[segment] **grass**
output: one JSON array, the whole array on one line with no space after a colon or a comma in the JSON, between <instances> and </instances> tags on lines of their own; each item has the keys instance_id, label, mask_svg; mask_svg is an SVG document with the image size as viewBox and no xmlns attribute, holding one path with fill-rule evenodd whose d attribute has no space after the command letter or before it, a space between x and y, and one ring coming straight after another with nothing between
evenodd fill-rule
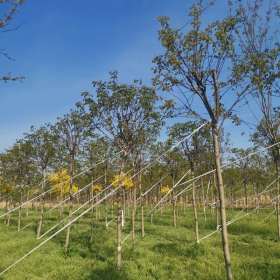
<instances>
[{"instance_id":1,"label":"grass","mask_svg":"<svg viewBox=\"0 0 280 280\"><path fill-rule=\"evenodd\" d=\"M90 216L86 217L71 228L71 240L69 253L64 255L63 248L65 233L63 232L4 275L1 279L14 280L39 280L43 279L60 280L101 280L112 279L116 280L181 279L225 279L220 237L219 233L214 235L198 244L194 243L194 235L191 209L187 209L185 214L181 209L177 222L177 227L173 228L171 209L166 209L163 214L157 213L151 225L149 218L146 219L145 228L145 238L141 238L140 229L139 212L137 224L137 240L134 246L129 238L123 246L123 266L121 271L117 271L115 264L116 246L116 224L112 222L106 231L102 218L94 224L94 237L92 242L89 241L90 231ZM263 221L270 211L261 210L259 214L255 213L244 218L229 226L230 240L233 268L235 279L262 280L280 279L280 243L276 239L276 219L274 214L267 221ZM0 270L2 270L37 244L34 225L18 233L16 224L17 214L13 215L9 228L0 221ZM200 233L201 237L216 229L216 217L208 210L206 222L203 213L199 212ZM23 213L23 226L36 219L34 210L27 218ZM44 226L44 231L56 222L55 216L49 216ZM229 220L240 213L236 210L229 212ZM128 219L123 236L130 232Z\"/></svg>"}]
</instances>

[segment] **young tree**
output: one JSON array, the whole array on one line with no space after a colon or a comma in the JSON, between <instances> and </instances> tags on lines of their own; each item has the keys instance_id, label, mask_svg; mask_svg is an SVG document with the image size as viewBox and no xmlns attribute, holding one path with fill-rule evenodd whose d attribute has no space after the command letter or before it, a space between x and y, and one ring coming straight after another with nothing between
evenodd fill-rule
<instances>
[{"instance_id":1,"label":"young tree","mask_svg":"<svg viewBox=\"0 0 280 280\"><path fill-rule=\"evenodd\" d=\"M280 176L280 152L278 143L280 140L280 135L279 108L274 106L276 99L280 97L279 85L280 71L280 45L278 39L278 30L274 28L279 24L279 14L280 6L278 1L255 0L244 4L239 2L237 5L242 24L238 34L239 37L240 47L245 55L242 66L247 71L244 71L245 76L252 85L252 96L258 105L261 115L261 120L257 126L256 133L252 136L255 143L270 145L275 145L271 150L277 176ZM280 186L278 181L277 201L278 238L280 241Z\"/></svg>"},{"instance_id":2,"label":"young tree","mask_svg":"<svg viewBox=\"0 0 280 280\"><path fill-rule=\"evenodd\" d=\"M84 98L83 103L84 110L89 113L93 121L93 125L100 134L108 138L112 141L114 147L122 151L122 155L121 170L127 161L132 163L135 172L139 171L141 164L141 155L146 148L154 141L160 130L163 121L161 109L159 105L160 101L154 89L143 85L141 81L135 81L129 85L119 82L117 72L111 72L109 81L94 81L93 84L95 91L96 99L89 93L82 94ZM134 225L136 202L136 188L133 188L132 224ZM137 181L136 186L140 186L140 176L137 176ZM131 236L134 240L134 229Z\"/></svg>"},{"instance_id":3,"label":"young tree","mask_svg":"<svg viewBox=\"0 0 280 280\"><path fill-rule=\"evenodd\" d=\"M249 171L251 166L250 161L251 161L250 157L248 157L249 154L253 152L254 151L250 148L245 149L239 148L233 148L232 150L233 156L232 160L238 164L242 179L242 183L244 191L245 203L245 208L247 212L248 210L248 193L249 175ZM242 158L246 157L245 158L245 159Z\"/></svg>"},{"instance_id":4,"label":"young tree","mask_svg":"<svg viewBox=\"0 0 280 280\"><path fill-rule=\"evenodd\" d=\"M78 106L76 109L72 110L62 118L59 118L56 124L52 128L54 134L57 138L57 150L59 155L65 155L68 166L69 173L70 179L69 195L70 199L69 216L71 215L72 207L73 193L73 189L74 183L73 178L75 170L75 166L76 158L81 147L89 136L89 127L88 118L86 118L83 112ZM70 235L70 226L67 229L65 244L65 251L68 251Z\"/></svg>"},{"instance_id":5,"label":"young tree","mask_svg":"<svg viewBox=\"0 0 280 280\"><path fill-rule=\"evenodd\" d=\"M154 71L155 75L154 82L160 89L166 92L170 92L177 97L178 110L182 115L199 119L203 121L209 120L212 132L214 148L214 153L220 208L220 215L222 230L222 241L227 279L233 279L228 238L224 188L221 165L221 143L220 136L224 121L231 118L235 123L238 119L234 112L236 105L242 101L250 86L241 83L242 75L238 62L237 57L240 57L235 39L234 29L238 23L238 15L232 15L206 24L202 22L205 9L204 1L198 1L190 9L189 17L192 21L186 28L186 33L183 28L178 29L172 28L167 17L160 17L159 20L161 27L159 33L159 38L164 49L164 53L154 58Z\"/></svg>"},{"instance_id":6,"label":"young tree","mask_svg":"<svg viewBox=\"0 0 280 280\"><path fill-rule=\"evenodd\" d=\"M113 140L113 145L119 149L125 151L126 155L134 159L138 157L143 147L154 141L160 130L162 123L162 118L160 109L158 105L159 99L154 89L143 85L141 81L135 81L130 85L124 84L119 82L117 72L111 72L109 81L94 81L93 86L95 90L96 98L95 98L87 92L83 94L83 101L84 107L90 114L93 121L93 125L101 135Z\"/></svg>"},{"instance_id":7,"label":"young tree","mask_svg":"<svg viewBox=\"0 0 280 280\"><path fill-rule=\"evenodd\" d=\"M42 180L41 186L43 191L45 191L47 170L49 168L52 161L55 155L55 145L56 139L55 135L51 131L51 127L49 124L36 129L31 126L31 131L25 135L25 139L30 143L31 147L31 157L34 163L34 165L38 167ZM40 237L43 220L44 204L44 197L41 197L40 200L41 213L38 222L37 234L37 238Z\"/></svg>"},{"instance_id":8,"label":"young tree","mask_svg":"<svg viewBox=\"0 0 280 280\"><path fill-rule=\"evenodd\" d=\"M25 135L26 141L30 143L31 147L31 152L30 156L34 163L38 168L44 181L45 182L47 169L51 167L52 161L55 155L55 144L57 140L55 135L51 132L51 125L47 124L46 126L43 126L37 129L35 127L31 127L31 131Z\"/></svg>"},{"instance_id":9,"label":"young tree","mask_svg":"<svg viewBox=\"0 0 280 280\"><path fill-rule=\"evenodd\" d=\"M211 166L211 155L212 151L211 146L212 146L211 135L208 128L202 128L198 133L194 134L192 138L182 142L181 147L182 152L185 158L188 162L191 170L192 176L194 177L196 173L205 171L209 170L209 164ZM197 121L189 121L185 123L178 123L172 126L169 131L169 137L172 142L176 142L181 140L186 135L190 135L195 129L201 125L201 123ZM195 228L196 240L198 243L199 239L198 218L197 212L196 201L196 185L193 181L192 194L192 201L193 205ZM205 203L204 197L202 202Z\"/></svg>"}]
</instances>

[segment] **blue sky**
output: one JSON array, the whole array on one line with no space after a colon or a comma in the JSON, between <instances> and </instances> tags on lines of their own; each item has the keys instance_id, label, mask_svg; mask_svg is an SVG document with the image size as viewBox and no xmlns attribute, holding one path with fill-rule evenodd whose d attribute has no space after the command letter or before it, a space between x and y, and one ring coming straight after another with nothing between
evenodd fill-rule
<instances>
[{"instance_id":1,"label":"blue sky","mask_svg":"<svg viewBox=\"0 0 280 280\"><path fill-rule=\"evenodd\" d=\"M18 30L1 34L1 48L5 48L15 60L11 61L1 58L1 74L12 73L26 76L24 82L16 83L0 84L1 91L0 98L0 152L8 147L33 125L38 126L46 122L54 121L56 117L62 115L68 111L79 98L81 91L90 89L91 81L97 79L106 79L109 70L118 70L123 81L129 81L139 77L149 84L151 75L152 58L161 51L157 36L158 24L155 18L160 15L167 15L171 17L174 24L179 26L185 23L187 16L187 7L193 2L185 0L112 0L95 1L89 0L50 0L46 1L28 0L20 10L12 26L21 25ZM210 19L224 12L224 0L218 0L219 7L213 12L208 15ZM240 143L247 144L246 140L240 138L240 129L234 129L234 134Z\"/></svg>"}]
</instances>

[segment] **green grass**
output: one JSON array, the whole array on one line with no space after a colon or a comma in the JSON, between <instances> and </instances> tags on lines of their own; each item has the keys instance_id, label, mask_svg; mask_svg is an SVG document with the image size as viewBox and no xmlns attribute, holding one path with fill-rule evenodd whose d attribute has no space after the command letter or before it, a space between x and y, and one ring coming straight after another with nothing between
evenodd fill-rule
<instances>
[{"instance_id":1,"label":"green grass","mask_svg":"<svg viewBox=\"0 0 280 280\"><path fill-rule=\"evenodd\" d=\"M71 240L69 253L65 256L63 249L65 233L63 232L4 275L2 279L21 280L57 279L64 280L115 279L128 280L157 279L161 280L170 279L225 279L223 256L221 248L220 233L216 234L197 245L194 241L192 214L191 208L184 215L181 209L176 228L172 226L171 208L164 211L162 216L158 211L151 225L149 218L146 219L145 228L146 238L140 238L140 225L138 212L137 233L137 240L134 246L129 238L123 247L123 267L121 271L117 271L115 266L116 244L116 224L112 222L107 230L102 219L94 225L94 240L89 243L90 229L90 217L86 217L71 229ZM233 268L235 279L261 280L280 279L280 242L276 242L276 221L275 214L263 223L263 219L269 212L261 210L259 214L255 213L229 226L230 240ZM17 214L13 215L9 228L0 221L0 270L2 270L18 258L27 252L38 243L35 238L35 226L30 227L18 233L16 223ZM201 211L199 214L200 230L201 237L209 233L216 228L216 217L208 211L207 216L206 222ZM50 216L48 220L44 225L44 231L56 222L55 216ZM23 214L23 226L33 220L35 216L34 212L27 217ZM237 215L239 211L230 211L229 219ZM128 218L124 235L130 231Z\"/></svg>"}]
</instances>

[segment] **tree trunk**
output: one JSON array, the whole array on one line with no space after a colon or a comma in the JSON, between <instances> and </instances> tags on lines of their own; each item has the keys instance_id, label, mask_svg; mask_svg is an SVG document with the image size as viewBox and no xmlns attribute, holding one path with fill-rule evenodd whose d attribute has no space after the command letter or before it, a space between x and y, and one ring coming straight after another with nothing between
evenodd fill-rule
<instances>
[{"instance_id":1,"label":"tree trunk","mask_svg":"<svg viewBox=\"0 0 280 280\"><path fill-rule=\"evenodd\" d=\"M131 235L133 243L134 243L135 239L135 209L133 205L131 213L131 223L132 221L131 226L132 228Z\"/></svg>"},{"instance_id":2,"label":"tree trunk","mask_svg":"<svg viewBox=\"0 0 280 280\"><path fill-rule=\"evenodd\" d=\"M199 242L199 233L198 220L197 209L196 202L195 189L196 187L194 181L192 185L193 186L192 189L192 202L194 217L195 234L196 238L196 242Z\"/></svg>"},{"instance_id":3,"label":"tree trunk","mask_svg":"<svg viewBox=\"0 0 280 280\"><path fill-rule=\"evenodd\" d=\"M37 239L39 239L41 235L41 232L43 220L43 217L44 207L42 202L41 209L40 218L39 218L37 230Z\"/></svg>"},{"instance_id":4,"label":"tree trunk","mask_svg":"<svg viewBox=\"0 0 280 280\"><path fill-rule=\"evenodd\" d=\"M7 214L9 210L8 205L8 199L6 196L5 205L5 211ZM7 224L7 218L4 219L4 224Z\"/></svg>"},{"instance_id":5,"label":"tree trunk","mask_svg":"<svg viewBox=\"0 0 280 280\"><path fill-rule=\"evenodd\" d=\"M45 200L44 194L40 199L40 203L41 207L40 216L38 221L37 232L37 239L39 239L41 234L42 227L43 221L44 205L44 198ZM45 190L46 174L46 172L44 168L43 170L43 177L42 192L46 191Z\"/></svg>"},{"instance_id":6,"label":"tree trunk","mask_svg":"<svg viewBox=\"0 0 280 280\"><path fill-rule=\"evenodd\" d=\"M277 238L278 236L278 241L280 241L280 196L279 198L280 193L280 189L279 178L277 178L277 194L276 207L277 223L278 234ZM277 177L279 177L280 173L279 167L279 163L277 160L276 169L277 173Z\"/></svg>"},{"instance_id":7,"label":"tree trunk","mask_svg":"<svg viewBox=\"0 0 280 280\"><path fill-rule=\"evenodd\" d=\"M64 249L65 253L67 253L69 249L70 238L70 234L71 226L68 226L66 231L66 235ZM72 201L70 201L69 210L68 222L70 222L71 218L70 219L72 212Z\"/></svg>"},{"instance_id":8,"label":"tree trunk","mask_svg":"<svg viewBox=\"0 0 280 280\"><path fill-rule=\"evenodd\" d=\"M123 199L123 207L122 214L123 212L122 217L122 227L124 227L125 223L126 206L126 199L125 190L124 187L122 191Z\"/></svg>"},{"instance_id":9,"label":"tree trunk","mask_svg":"<svg viewBox=\"0 0 280 280\"><path fill-rule=\"evenodd\" d=\"M73 191L73 184L74 166L74 154L71 154L70 157L70 184L69 193L70 199L68 222L70 222L72 213L73 203L73 199L72 195ZM70 224L67 228L65 242L65 247L64 245L65 253L67 253L68 252L70 240L70 234L71 226Z\"/></svg>"},{"instance_id":10,"label":"tree trunk","mask_svg":"<svg viewBox=\"0 0 280 280\"><path fill-rule=\"evenodd\" d=\"M204 188L203 179L201 178L202 195L202 197L203 203L202 201L204 217L205 221L207 220L206 210L206 206L205 203L206 205L205 193Z\"/></svg>"},{"instance_id":11,"label":"tree trunk","mask_svg":"<svg viewBox=\"0 0 280 280\"><path fill-rule=\"evenodd\" d=\"M230 254L228 237L227 224L225 201L224 189L222 173L221 164L220 142L220 138L218 129L216 125L213 125L213 137L214 147L215 157L216 173L218 190L220 211L221 230L223 251L224 255L225 266L227 278L228 280L232 280L233 278L231 264L231 259Z\"/></svg>"},{"instance_id":12,"label":"tree trunk","mask_svg":"<svg viewBox=\"0 0 280 280\"><path fill-rule=\"evenodd\" d=\"M27 203L26 206L26 217L30 216L29 215L29 205L28 204L30 203ZM27 202L29 199L30 193L29 189L27 192Z\"/></svg>"},{"instance_id":13,"label":"tree trunk","mask_svg":"<svg viewBox=\"0 0 280 280\"><path fill-rule=\"evenodd\" d=\"M177 226L176 215L176 199L174 198L172 199L173 209L173 226L176 227Z\"/></svg>"},{"instance_id":14,"label":"tree trunk","mask_svg":"<svg viewBox=\"0 0 280 280\"><path fill-rule=\"evenodd\" d=\"M215 200L214 189L216 189L215 178L216 178L214 174L213 184L211 184L211 202L212 200L211 211L212 215L214 215L214 206L216 209L217 205L215 204Z\"/></svg>"},{"instance_id":15,"label":"tree trunk","mask_svg":"<svg viewBox=\"0 0 280 280\"><path fill-rule=\"evenodd\" d=\"M10 220L11 216L10 212L8 215L7 213L6 225L9 226L10 224ZM10 204L10 202L8 199L7 211L11 210L10 209L10 205L9 207Z\"/></svg>"},{"instance_id":16,"label":"tree trunk","mask_svg":"<svg viewBox=\"0 0 280 280\"><path fill-rule=\"evenodd\" d=\"M64 207L63 204L64 206L63 199L64 201L64 196L62 191L62 187L61 186L60 198L61 206L60 204L59 215L61 220L63 217Z\"/></svg>"},{"instance_id":17,"label":"tree trunk","mask_svg":"<svg viewBox=\"0 0 280 280\"><path fill-rule=\"evenodd\" d=\"M117 220L117 269L119 270L121 269L122 261L122 253L121 255L122 245L121 243L122 239L122 216L123 212L119 207L118 211Z\"/></svg>"},{"instance_id":18,"label":"tree trunk","mask_svg":"<svg viewBox=\"0 0 280 280\"><path fill-rule=\"evenodd\" d=\"M91 216L90 229L90 244L93 240L94 230L94 222L95 224L94 217L94 206L93 208L94 202L94 197L93 190L91 187L91 204L92 210L91 208L91 213L90 218Z\"/></svg>"},{"instance_id":19,"label":"tree trunk","mask_svg":"<svg viewBox=\"0 0 280 280\"><path fill-rule=\"evenodd\" d=\"M136 186L134 186L133 191L133 196L132 211L131 216L132 214L132 240L134 243L135 239L135 223L136 207Z\"/></svg>"},{"instance_id":20,"label":"tree trunk","mask_svg":"<svg viewBox=\"0 0 280 280\"><path fill-rule=\"evenodd\" d=\"M21 227L21 218L22 206L21 208L22 202L22 191L20 195L21 196L20 199L20 205L18 213L18 233L20 231Z\"/></svg>"},{"instance_id":21,"label":"tree trunk","mask_svg":"<svg viewBox=\"0 0 280 280\"><path fill-rule=\"evenodd\" d=\"M144 215L144 207L142 204L141 209L141 233L143 238L145 235L145 227L144 222L145 224Z\"/></svg>"},{"instance_id":22,"label":"tree trunk","mask_svg":"<svg viewBox=\"0 0 280 280\"><path fill-rule=\"evenodd\" d=\"M247 213L248 211L248 192L247 187L247 183L245 180L244 184L244 188L245 200L245 207Z\"/></svg>"}]
</instances>

